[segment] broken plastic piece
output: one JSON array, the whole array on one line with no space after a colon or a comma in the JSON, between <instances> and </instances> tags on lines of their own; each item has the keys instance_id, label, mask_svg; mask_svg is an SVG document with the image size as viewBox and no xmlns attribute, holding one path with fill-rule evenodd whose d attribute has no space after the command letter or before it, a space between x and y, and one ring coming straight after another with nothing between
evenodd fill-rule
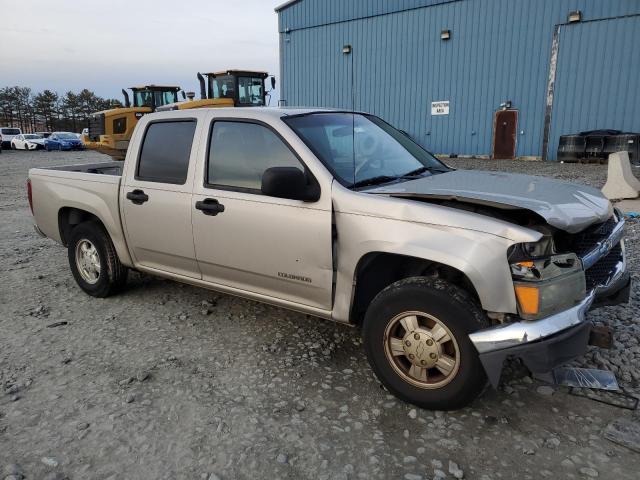
<instances>
[{"instance_id":1,"label":"broken plastic piece","mask_svg":"<svg viewBox=\"0 0 640 480\"><path fill-rule=\"evenodd\" d=\"M615 391L619 389L615 375L612 372L604 370L565 367L560 367L553 370L554 383L558 385L563 385L571 387L599 389Z\"/></svg>"},{"instance_id":2,"label":"broken plastic piece","mask_svg":"<svg viewBox=\"0 0 640 480\"><path fill-rule=\"evenodd\" d=\"M604 431L604 437L609 440L617 444L621 445L639 453L640 453L640 423L625 418L621 418L615 420L608 424Z\"/></svg>"}]
</instances>

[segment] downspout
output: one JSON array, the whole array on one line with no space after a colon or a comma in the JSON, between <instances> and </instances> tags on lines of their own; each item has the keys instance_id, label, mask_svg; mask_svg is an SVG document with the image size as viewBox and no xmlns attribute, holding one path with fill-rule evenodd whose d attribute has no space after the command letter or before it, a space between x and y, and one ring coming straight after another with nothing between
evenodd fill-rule
<instances>
[{"instance_id":1,"label":"downspout","mask_svg":"<svg viewBox=\"0 0 640 480\"><path fill-rule=\"evenodd\" d=\"M559 38L561 25L556 25L554 30L551 49L549 71L548 80L545 103L545 110L543 136L542 155L542 160L545 161L548 159L548 151L550 135L552 111L553 109L554 95L557 66L559 47Z\"/></svg>"}]
</instances>

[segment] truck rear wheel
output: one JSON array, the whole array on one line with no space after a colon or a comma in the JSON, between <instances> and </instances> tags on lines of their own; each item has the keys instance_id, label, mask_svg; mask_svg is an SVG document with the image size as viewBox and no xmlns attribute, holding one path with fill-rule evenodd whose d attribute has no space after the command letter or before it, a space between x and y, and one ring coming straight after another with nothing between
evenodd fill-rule
<instances>
[{"instance_id":1,"label":"truck rear wheel","mask_svg":"<svg viewBox=\"0 0 640 480\"><path fill-rule=\"evenodd\" d=\"M71 270L74 277L80 288L90 295L96 297L107 297L119 291L125 285L128 271L120 262L112 242L107 232L100 223L93 221L80 224L73 229L68 246L68 257Z\"/></svg>"},{"instance_id":2,"label":"truck rear wheel","mask_svg":"<svg viewBox=\"0 0 640 480\"><path fill-rule=\"evenodd\" d=\"M389 391L401 399L423 408L441 410L450 410L464 407L474 400L486 384L487 379L476 350L467 335L489 325L488 319L474 300L462 289L442 280L423 277L413 277L396 282L379 293L368 308L364 321L363 334L367 357L376 375Z\"/></svg>"}]
</instances>

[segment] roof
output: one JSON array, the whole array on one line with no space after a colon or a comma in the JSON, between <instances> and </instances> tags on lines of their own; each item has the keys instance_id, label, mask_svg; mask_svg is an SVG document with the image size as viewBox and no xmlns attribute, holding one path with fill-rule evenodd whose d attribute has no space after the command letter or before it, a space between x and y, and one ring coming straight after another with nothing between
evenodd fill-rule
<instances>
[{"instance_id":1,"label":"roof","mask_svg":"<svg viewBox=\"0 0 640 480\"><path fill-rule=\"evenodd\" d=\"M279 119L286 116L333 111L328 109L314 108L271 107L249 107L245 108L231 107L216 107L213 106L187 110L176 110L157 112L146 114L143 118L178 118L186 116L195 117L205 115L213 109L219 117L232 118L236 117L239 118L260 119L264 120Z\"/></svg>"},{"instance_id":2,"label":"roof","mask_svg":"<svg viewBox=\"0 0 640 480\"><path fill-rule=\"evenodd\" d=\"M174 85L155 85L151 84L151 85L136 86L130 87L130 89L135 90L149 89L150 90L169 90L174 89L178 90L182 87Z\"/></svg>"},{"instance_id":3,"label":"roof","mask_svg":"<svg viewBox=\"0 0 640 480\"><path fill-rule=\"evenodd\" d=\"M276 7L274 11L279 12L293 5L294 4L299 2L303 0L290 0Z\"/></svg>"},{"instance_id":4,"label":"roof","mask_svg":"<svg viewBox=\"0 0 640 480\"><path fill-rule=\"evenodd\" d=\"M236 75L249 74L263 76L264 78L268 77L269 73L265 72L251 70L233 69L228 70L215 72L204 73L204 75L220 76L223 75Z\"/></svg>"}]
</instances>

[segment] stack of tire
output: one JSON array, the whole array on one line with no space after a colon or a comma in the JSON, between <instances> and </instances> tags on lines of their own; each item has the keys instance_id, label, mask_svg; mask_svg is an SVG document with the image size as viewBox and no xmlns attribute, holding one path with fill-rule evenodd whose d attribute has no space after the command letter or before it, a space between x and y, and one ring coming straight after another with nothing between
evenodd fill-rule
<instances>
[{"instance_id":1,"label":"stack of tire","mask_svg":"<svg viewBox=\"0 0 640 480\"><path fill-rule=\"evenodd\" d=\"M579 135L565 135L560 137L557 155L557 160L561 162L565 162L569 163L578 162L580 158L584 157L586 138Z\"/></svg>"},{"instance_id":2,"label":"stack of tire","mask_svg":"<svg viewBox=\"0 0 640 480\"><path fill-rule=\"evenodd\" d=\"M557 155L558 161L564 162L597 161L601 163L606 161L611 153L623 151L628 151L631 162L635 164L640 164L640 134L630 133L626 133L616 130L593 130L570 135L564 135L560 137Z\"/></svg>"}]
</instances>

